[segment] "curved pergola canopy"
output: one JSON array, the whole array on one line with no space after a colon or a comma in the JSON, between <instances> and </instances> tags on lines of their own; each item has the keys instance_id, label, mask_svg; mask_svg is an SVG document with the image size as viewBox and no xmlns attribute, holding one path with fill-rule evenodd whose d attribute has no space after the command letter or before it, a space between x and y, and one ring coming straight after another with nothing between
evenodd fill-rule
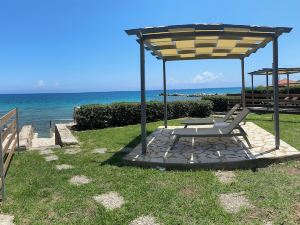
<instances>
[{"instance_id":1,"label":"curved pergola canopy","mask_svg":"<svg viewBox=\"0 0 300 225\"><path fill-rule=\"evenodd\" d=\"M154 27L131 29L125 31L129 35L136 35L139 41L142 39L147 50L151 51L152 55L156 56L158 59L162 59L166 61L177 60L200 59L239 59L247 57L270 42L275 36L277 37L283 33L289 33L293 28L285 27L274 27L252 26L241 25L221 24L188 24L186 25L181 25Z\"/></svg>"}]
</instances>

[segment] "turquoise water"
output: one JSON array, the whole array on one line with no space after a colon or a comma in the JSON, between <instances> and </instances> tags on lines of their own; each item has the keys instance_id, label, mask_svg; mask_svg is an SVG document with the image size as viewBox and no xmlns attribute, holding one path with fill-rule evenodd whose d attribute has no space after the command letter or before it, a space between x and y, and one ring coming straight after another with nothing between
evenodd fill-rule
<instances>
[{"instance_id":1,"label":"turquoise water","mask_svg":"<svg viewBox=\"0 0 300 225\"><path fill-rule=\"evenodd\" d=\"M57 122L64 120L72 119L72 116L74 107L86 104L96 103L107 104L115 102L136 102L140 101L140 91L120 91L118 92L107 92L85 93L72 93L38 94L0 94L0 114L1 116L8 111L16 107L19 109L20 117L20 125L29 124L33 124L40 136L49 136L50 126L50 120ZM202 93L210 94L239 93L240 92L240 88L210 88L206 89L173 90L167 92L172 93L189 94ZM162 101L163 97L158 95L163 92L160 90L146 91L147 101L155 100ZM168 97L168 101L191 99L195 98L177 97Z\"/></svg>"}]
</instances>

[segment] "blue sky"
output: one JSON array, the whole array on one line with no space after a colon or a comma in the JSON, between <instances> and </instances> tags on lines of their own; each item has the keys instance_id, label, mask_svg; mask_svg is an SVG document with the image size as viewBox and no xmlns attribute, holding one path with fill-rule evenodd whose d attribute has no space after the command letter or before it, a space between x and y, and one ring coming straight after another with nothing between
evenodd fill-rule
<instances>
[{"instance_id":1,"label":"blue sky","mask_svg":"<svg viewBox=\"0 0 300 225\"><path fill-rule=\"evenodd\" d=\"M124 29L151 26L196 23L224 23L275 26L289 26L294 28L292 32L279 38L279 66L300 66L300 15L299 11L300 1L294 0L276 1L272 0L230 1L206 1L154 0L150 1L142 0L112 1L88 0L7 0L0 3L0 93L71 92L105 91L128 90L139 90L139 47L134 38L126 35ZM167 62L167 74L168 88L236 87L241 85L240 60L199 60L195 61ZM147 89L162 89L162 62L147 53L146 58L146 75ZM271 66L272 60L271 44L245 60L246 72L265 67ZM264 84L265 78L256 78L255 85ZM247 84L250 85L250 80L247 75ZM293 79L300 79L299 75Z\"/></svg>"}]
</instances>

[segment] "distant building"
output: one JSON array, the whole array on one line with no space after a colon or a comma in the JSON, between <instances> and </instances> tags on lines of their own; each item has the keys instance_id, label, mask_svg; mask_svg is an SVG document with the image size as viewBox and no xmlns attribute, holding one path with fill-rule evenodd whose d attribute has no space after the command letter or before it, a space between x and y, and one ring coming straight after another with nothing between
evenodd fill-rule
<instances>
[{"instance_id":1,"label":"distant building","mask_svg":"<svg viewBox=\"0 0 300 225\"><path fill-rule=\"evenodd\" d=\"M288 84L288 80L286 79L280 79L282 80L278 81L278 85L282 87L283 86L287 86ZM300 85L300 82L299 81L289 80L289 86L291 86Z\"/></svg>"}]
</instances>

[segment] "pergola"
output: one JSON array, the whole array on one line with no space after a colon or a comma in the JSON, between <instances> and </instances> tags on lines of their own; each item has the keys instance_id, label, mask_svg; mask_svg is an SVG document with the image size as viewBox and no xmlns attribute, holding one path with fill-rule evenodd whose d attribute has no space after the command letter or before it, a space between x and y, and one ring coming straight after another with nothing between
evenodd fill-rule
<instances>
[{"instance_id":1,"label":"pergola","mask_svg":"<svg viewBox=\"0 0 300 225\"><path fill-rule=\"evenodd\" d=\"M263 75L261 76L266 76L266 83L267 93L269 93L268 88L269 90L269 82L268 77L273 74L273 72L272 68L262 68L264 69L257 70L249 73L251 76L251 81L252 93L253 95L254 83L254 75L259 75L257 76ZM287 94L289 94L290 74L295 74L300 73L300 68L298 67L295 67L291 68L278 68L278 75L286 75L287 77Z\"/></svg>"},{"instance_id":2,"label":"pergola","mask_svg":"<svg viewBox=\"0 0 300 225\"><path fill-rule=\"evenodd\" d=\"M269 42L273 42L273 66L272 70L274 82L274 112L275 134L275 145L278 150L280 145L279 122L278 87L278 38L281 34L290 32L293 28L283 27L269 27L225 24L190 24L186 25L180 25L140 28L126 30L127 35L135 35L140 46L140 67L141 89L141 134L142 154L145 154L147 150L146 133L146 108L145 85L145 49L150 51L152 55L163 61L163 77L164 99L164 125L167 129L167 110L166 87L166 62L180 60L211 59L235 59L240 60L241 64L242 86L242 104L245 108L245 86L244 63L244 59L254 53L260 48L265 47Z\"/></svg>"}]
</instances>

